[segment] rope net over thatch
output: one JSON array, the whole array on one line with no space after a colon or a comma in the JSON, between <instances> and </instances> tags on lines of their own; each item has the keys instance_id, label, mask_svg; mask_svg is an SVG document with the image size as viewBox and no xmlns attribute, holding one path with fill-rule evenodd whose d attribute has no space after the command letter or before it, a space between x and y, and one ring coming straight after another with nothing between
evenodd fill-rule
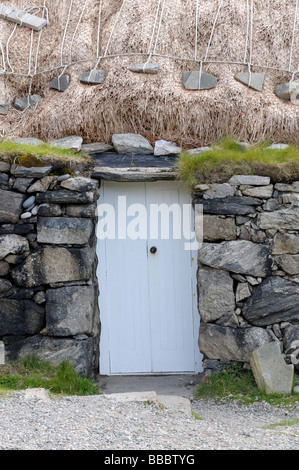
<instances>
[{"instance_id":1,"label":"rope net over thatch","mask_svg":"<svg viewBox=\"0 0 299 470\"><path fill-rule=\"evenodd\" d=\"M109 142L113 133L133 132L142 134L150 140L169 139L187 147L205 145L227 135L251 142L267 138L281 142L298 143L298 130L299 106L290 101L283 101L274 94L277 84L299 79L298 67L299 61L299 0L147 0L42 0L38 3L32 0L15 0L0 2L48 19L48 24L40 33L0 18L0 100L10 102L8 115L0 115L0 135L37 137L46 140L74 134L82 136L86 142L99 141ZM201 70L218 78L217 88L207 90L185 90L182 85L182 72ZM258 93L234 79L236 73L248 72L266 72L263 90ZM80 82L81 74L96 67L107 72L104 82L98 85L87 85ZM11 104L16 97L25 98L38 93L44 100L20 113ZM128 67L149 61L159 63L158 74L133 73ZM69 87L63 92L49 88L50 80L64 73L70 75Z\"/></svg>"}]
</instances>

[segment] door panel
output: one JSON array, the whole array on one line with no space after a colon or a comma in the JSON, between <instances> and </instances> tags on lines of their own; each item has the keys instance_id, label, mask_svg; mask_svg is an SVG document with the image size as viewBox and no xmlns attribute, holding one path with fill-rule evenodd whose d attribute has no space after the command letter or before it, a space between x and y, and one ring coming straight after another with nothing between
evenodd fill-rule
<instances>
[{"instance_id":1,"label":"door panel","mask_svg":"<svg viewBox=\"0 0 299 470\"><path fill-rule=\"evenodd\" d=\"M165 203L168 207L172 204L190 204L190 195L175 182L139 183L113 183L103 182L99 204L105 202L119 209L119 196L126 196L126 206L122 206L120 211L116 209L116 236L115 240L107 239L98 241L97 251L99 263L98 274L100 289L99 301L101 322L100 355L100 374L117 374L193 372L200 368L197 341L199 323L199 313L193 315L196 287L194 266L192 266L192 252L184 250L184 239L164 239L160 229L158 235L150 229L153 222L150 218L152 204ZM131 207L130 216L127 221L135 223L134 214L136 207L131 204L140 204L146 208L148 237L133 240L124 236L125 212ZM173 221L169 225L169 232L172 236ZM157 247L156 253L151 253L150 247ZM118 227L120 236L124 239L118 239ZM163 213L163 223L167 219Z\"/></svg>"}]
</instances>

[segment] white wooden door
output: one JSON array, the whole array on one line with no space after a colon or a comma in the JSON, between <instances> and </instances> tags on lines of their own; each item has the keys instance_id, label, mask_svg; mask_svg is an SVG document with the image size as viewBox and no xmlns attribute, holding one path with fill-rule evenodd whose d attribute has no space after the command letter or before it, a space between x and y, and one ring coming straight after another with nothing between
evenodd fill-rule
<instances>
[{"instance_id":1,"label":"white wooden door","mask_svg":"<svg viewBox=\"0 0 299 470\"><path fill-rule=\"evenodd\" d=\"M99 203L99 226L97 247L99 288L100 292L99 301L101 326L100 347L100 373L104 375L200 372L201 368L201 356L197 344L199 325L199 315L197 311L196 286L196 253L185 249L186 240L183 236L182 225L180 235L178 224L174 230L174 220L171 210L167 213L167 208L181 209L181 224L184 205L190 207L191 202L189 193L176 182L129 183L102 182ZM157 222L157 207L166 211ZM102 235L105 227L106 234Z\"/></svg>"}]
</instances>

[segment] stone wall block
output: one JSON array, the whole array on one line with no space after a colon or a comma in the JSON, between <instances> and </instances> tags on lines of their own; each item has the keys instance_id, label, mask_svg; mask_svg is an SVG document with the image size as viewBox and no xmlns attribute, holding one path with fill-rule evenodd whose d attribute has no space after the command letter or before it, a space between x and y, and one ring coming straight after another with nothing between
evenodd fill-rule
<instances>
[{"instance_id":1,"label":"stone wall block","mask_svg":"<svg viewBox=\"0 0 299 470\"><path fill-rule=\"evenodd\" d=\"M288 321L299 324L299 311L298 307L299 303L299 285L293 282L291 282L279 276L270 276L261 283L255 290L253 294L246 302L242 310L245 318L250 324L257 326L266 326L277 323Z\"/></svg>"},{"instance_id":2,"label":"stone wall block","mask_svg":"<svg viewBox=\"0 0 299 470\"><path fill-rule=\"evenodd\" d=\"M209 267L203 266L198 269L198 286L199 290L198 301L198 306L202 320L206 322L213 322L223 316L234 316L235 306L235 299L233 289L233 280L228 272L211 268Z\"/></svg>"},{"instance_id":3,"label":"stone wall block","mask_svg":"<svg viewBox=\"0 0 299 470\"><path fill-rule=\"evenodd\" d=\"M203 264L216 268L231 271L235 273L265 277L271 273L272 260L270 258L270 253L267 247L245 240L234 240L236 241L223 242L219 244L203 243L202 247L199 251L199 261Z\"/></svg>"},{"instance_id":4,"label":"stone wall block","mask_svg":"<svg viewBox=\"0 0 299 470\"><path fill-rule=\"evenodd\" d=\"M92 334L95 301L94 288L90 286L72 286L55 289L48 289L46 299L46 319L48 332L50 336L74 336L80 334Z\"/></svg>"},{"instance_id":5,"label":"stone wall block","mask_svg":"<svg viewBox=\"0 0 299 470\"><path fill-rule=\"evenodd\" d=\"M209 359L226 359L232 361L249 362L253 351L257 348L272 341L272 337L266 329L254 327L250 328L234 328L226 327L210 323L204 323L202 322L200 327L199 342L199 347L202 354Z\"/></svg>"},{"instance_id":6,"label":"stone wall block","mask_svg":"<svg viewBox=\"0 0 299 470\"><path fill-rule=\"evenodd\" d=\"M20 216L23 211L23 207L24 197L22 194L12 192L0 189L0 224L7 223L15 223L19 220Z\"/></svg>"},{"instance_id":7,"label":"stone wall block","mask_svg":"<svg viewBox=\"0 0 299 470\"><path fill-rule=\"evenodd\" d=\"M54 366L67 359L70 363L79 374L87 377L91 375L95 368L95 351L98 346L98 339L94 337L88 337L82 340L78 340L71 338L57 338L35 335L6 346L6 355L7 361L12 361L18 358L24 358L33 355L40 360L48 362Z\"/></svg>"},{"instance_id":8,"label":"stone wall block","mask_svg":"<svg viewBox=\"0 0 299 470\"><path fill-rule=\"evenodd\" d=\"M93 232L94 225L92 220L84 218L76 218L62 217L58 218L54 217L39 217L37 225L37 241L42 244L67 245L83 245L87 244Z\"/></svg>"},{"instance_id":9,"label":"stone wall block","mask_svg":"<svg viewBox=\"0 0 299 470\"><path fill-rule=\"evenodd\" d=\"M43 326L45 317L44 313L44 309L33 302L29 300L20 300L22 301L7 299L0 299L0 336L11 335L33 335L39 333Z\"/></svg>"},{"instance_id":10,"label":"stone wall block","mask_svg":"<svg viewBox=\"0 0 299 470\"><path fill-rule=\"evenodd\" d=\"M78 248L52 247L48 246L43 248L39 248L29 256L27 257L25 261L12 270L12 276L17 285L24 287L32 287L47 284L53 284L62 282L81 281L86 281L92 278L92 273L93 260L90 248Z\"/></svg>"}]
</instances>

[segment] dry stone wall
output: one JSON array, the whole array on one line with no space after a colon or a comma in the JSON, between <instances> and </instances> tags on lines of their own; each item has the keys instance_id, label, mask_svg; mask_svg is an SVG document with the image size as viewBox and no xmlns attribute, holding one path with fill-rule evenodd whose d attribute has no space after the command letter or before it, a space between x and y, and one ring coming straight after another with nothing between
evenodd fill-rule
<instances>
[{"instance_id":1,"label":"dry stone wall","mask_svg":"<svg viewBox=\"0 0 299 470\"><path fill-rule=\"evenodd\" d=\"M272 185L268 177L238 175L232 177L228 183L196 186L194 193L194 203L203 207L203 243L199 251L198 288L198 304L201 320L199 339L199 347L204 356L205 369L221 368L231 361L248 363L253 351L264 344L275 341L279 343L287 363L293 363L298 371L299 331L299 182ZM197 223L196 229L200 234L200 218L196 217Z\"/></svg>"},{"instance_id":2,"label":"dry stone wall","mask_svg":"<svg viewBox=\"0 0 299 470\"><path fill-rule=\"evenodd\" d=\"M57 176L51 166L27 168L0 162L0 339L5 345L6 360L13 360L19 357L33 355L54 363L67 358L82 375L88 376L98 369L99 324L96 243L96 207L99 185L95 171L90 177ZM274 341L278 343L288 363L293 363L298 372L299 350L299 182L273 185L268 177L239 175L222 184L200 184L194 189L193 202L203 207L203 244L198 253L198 305L201 321L199 336L199 347L204 357L204 369L221 368L232 361L248 363L255 348ZM197 224L196 229L201 233L201 227ZM201 220L195 216L196 224Z\"/></svg>"},{"instance_id":3,"label":"dry stone wall","mask_svg":"<svg viewBox=\"0 0 299 470\"><path fill-rule=\"evenodd\" d=\"M37 167L27 168L0 162L0 338L4 343L7 362L19 357L35 355L54 364L67 358L81 375L90 376L98 366L99 314L97 305L98 291L96 275L95 234L96 208L98 181L84 177L56 176L51 167Z\"/></svg>"}]
</instances>

